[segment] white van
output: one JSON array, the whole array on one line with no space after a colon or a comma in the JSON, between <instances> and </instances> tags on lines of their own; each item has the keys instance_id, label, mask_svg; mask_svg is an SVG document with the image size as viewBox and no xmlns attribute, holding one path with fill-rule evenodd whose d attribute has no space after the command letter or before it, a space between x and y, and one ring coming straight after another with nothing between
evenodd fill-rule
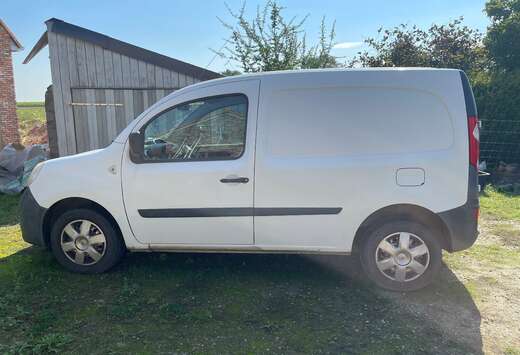
<instances>
[{"instance_id":1,"label":"white van","mask_svg":"<svg viewBox=\"0 0 520 355\"><path fill-rule=\"evenodd\" d=\"M50 248L59 262L69 270L84 273L104 272L116 264L127 250L134 251L359 254L364 271L378 286L395 290L412 290L425 286L440 269L441 250L456 251L471 247L477 236L478 202L477 167L479 146L476 107L467 78L462 71L438 69L365 69L361 70L323 70L276 72L237 76L203 82L172 93L142 113L105 149L47 161L34 169L22 199L22 232L26 242Z\"/></svg>"}]
</instances>

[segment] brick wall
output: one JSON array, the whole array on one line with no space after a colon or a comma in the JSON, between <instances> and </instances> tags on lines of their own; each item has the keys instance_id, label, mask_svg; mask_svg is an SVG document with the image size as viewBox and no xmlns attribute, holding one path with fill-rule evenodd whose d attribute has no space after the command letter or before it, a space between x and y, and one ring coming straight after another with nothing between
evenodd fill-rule
<instances>
[{"instance_id":1,"label":"brick wall","mask_svg":"<svg viewBox=\"0 0 520 355\"><path fill-rule=\"evenodd\" d=\"M18 120L16 110L16 104L14 84L11 45L11 39L8 33L0 26L0 143L5 144L19 142L19 131Z\"/></svg>"}]
</instances>

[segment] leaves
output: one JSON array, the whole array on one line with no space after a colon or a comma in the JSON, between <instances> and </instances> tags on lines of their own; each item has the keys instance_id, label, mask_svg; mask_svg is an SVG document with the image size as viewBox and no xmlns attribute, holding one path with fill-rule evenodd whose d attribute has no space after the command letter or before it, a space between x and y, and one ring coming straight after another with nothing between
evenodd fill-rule
<instances>
[{"instance_id":1,"label":"leaves","mask_svg":"<svg viewBox=\"0 0 520 355\"><path fill-rule=\"evenodd\" d=\"M410 26L403 24L390 29L379 29L379 38L369 38L365 41L372 50L359 53L350 65L390 67L438 67L462 69L467 72L477 71L483 68L486 62L482 42L482 34L478 31L463 25L463 18L461 17L445 25L432 25L427 31L414 26Z\"/></svg>"},{"instance_id":2,"label":"leaves","mask_svg":"<svg viewBox=\"0 0 520 355\"><path fill-rule=\"evenodd\" d=\"M281 70L309 68L322 68L338 66L337 59L330 54L334 43L335 33L335 25L334 21L329 32L327 30L324 17L321 23L319 40L317 44L308 47L306 42L307 38L306 34L303 30L303 26L309 15L300 20L294 17L288 20L284 18L283 13L284 7L278 5L276 1L268 1L263 8L258 7L254 19L248 20L245 15L245 3L238 12L234 12L226 5L227 9L236 22L235 24L229 24L219 19L223 26L231 32L221 51L213 51L223 58L236 62L240 65L243 72L255 72Z\"/></svg>"},{"instance_id":3,"label":"leaves","mask_svg":"<svg viewBox=\"0 0 520 355\"><path fill-rule=\"evenodd\" d=\"M493 23L488 27L488 31L484 42L491 58L494 62L496 71L508 71L520 69L520 43L519 39L520 29L520 0L491 0L486 3L485 11Z\"/></svg>"}]
</instances>

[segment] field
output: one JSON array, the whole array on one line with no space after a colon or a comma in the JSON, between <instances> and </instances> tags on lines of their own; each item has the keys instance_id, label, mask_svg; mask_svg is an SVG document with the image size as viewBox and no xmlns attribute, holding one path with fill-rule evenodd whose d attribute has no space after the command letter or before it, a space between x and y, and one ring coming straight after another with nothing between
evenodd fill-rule
<instances>
[{"instance_id":1,"label":"field","mask_svg":"<svg viewBox=\"0 0 520 355\"><path fill-rule=\"evenodd\" d=\"M25 244L21 239L18 223L17 197L0 196L0 353L36 353L55 352L99 354L110 353L354 353L374 354L413 353L449 354L488 353L520 354L520 274L520 196L509 196L490 189L482 197L481 235L476 245L463 253L445 254L445 265L439 278L433 285L421 291L408 294L384 292L366 284L359 276L357 264L353 258L272 255L186 254L130 254L110 273L92 276L71 274L61 269L47 251Z\"/></svg>"},{"instance_id":2,"label":"field","mask_svg":"<svg viewBox=\"0 0 520 355\"><path fill-rule=\"evenodd\" d=\"M17 102L17 113L19 121L19 126L21 139L21 143L25 145L47 143L47 138L45 116L45 108L43 102Z\"/></svg>"}]
</instances>

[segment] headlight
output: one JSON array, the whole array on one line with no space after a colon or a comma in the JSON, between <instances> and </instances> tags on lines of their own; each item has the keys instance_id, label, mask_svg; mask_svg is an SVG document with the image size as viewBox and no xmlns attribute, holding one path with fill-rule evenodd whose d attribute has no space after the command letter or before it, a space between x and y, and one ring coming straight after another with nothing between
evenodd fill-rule
<instances>
[{"instance_id":1,"label":"headlight","mask_svg":"<svg viewBox=\"0 0 520 355\"><path fill-rule=\"evenodd\" d=\"M34 167L27 181L27 186L30 186L36 179L44 165L44 162L40 162Z\"/></svg>"}]
</instances>

